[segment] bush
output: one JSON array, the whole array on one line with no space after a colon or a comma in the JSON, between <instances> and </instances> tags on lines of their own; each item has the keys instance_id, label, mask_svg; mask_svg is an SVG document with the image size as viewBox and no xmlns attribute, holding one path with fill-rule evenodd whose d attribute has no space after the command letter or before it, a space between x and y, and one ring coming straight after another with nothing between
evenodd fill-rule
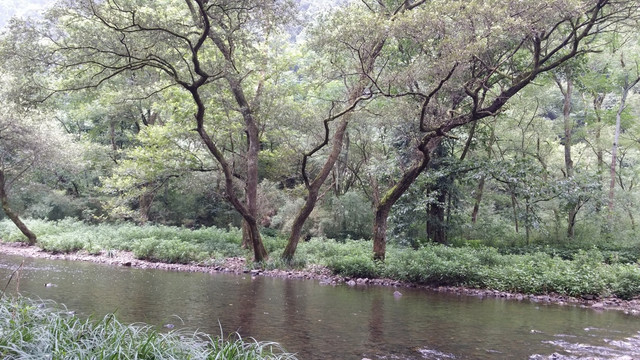
<instances>
[{"instance_id":1,"label":"bush","mask_svg":"<svg viewBox=\"0 0 640 360\"><path fill-rule=\"evenodd\" d=\"M333 272L342 276L354 278L378 278L380 271L370 255L357 254L355 255L350 255L331 258L328 263L328 266Z\"/></svg>"}]
</instances>

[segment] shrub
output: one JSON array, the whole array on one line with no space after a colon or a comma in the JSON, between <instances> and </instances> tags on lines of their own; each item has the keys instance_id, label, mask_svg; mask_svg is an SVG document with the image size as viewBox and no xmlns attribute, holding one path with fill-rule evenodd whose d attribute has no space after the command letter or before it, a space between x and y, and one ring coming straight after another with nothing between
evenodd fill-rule
<instances>
[{"instance_id":1,"label":"shrub","mask_svg":"<svg viewBox=\"0 0 640 360\"><path fill-rule=\"evenodd\" d=\"M356 255L337 256L330 259L327 266L335 273L346 277L359 278L375 278L379 276L379 270L371 255L355 254Z\"/></svg>"}]
</instances>

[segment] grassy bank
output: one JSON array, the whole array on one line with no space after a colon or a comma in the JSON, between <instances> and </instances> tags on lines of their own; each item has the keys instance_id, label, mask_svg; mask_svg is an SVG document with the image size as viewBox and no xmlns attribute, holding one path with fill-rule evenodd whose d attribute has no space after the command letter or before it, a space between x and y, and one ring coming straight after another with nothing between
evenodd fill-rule
<instances>
[{"instance_id":1,"label":"grassy bank","mask_svg":"<svg viewBox=\"0 0 640 360\"><path fill-rule=\"evenodd\" d=\"M627 299L640 295L640 268L630 246L617 250L611 246L604 251L590 245L589 250L573 248L568 257L566 249L549 247L531 248L518 253L518 248L509 250L478 246L451 247L436 245L428 245L416 250L389 244L386 263L376 263L371 258L372 243L367 241L339 241L315 239L300 244L293 264L284 264L277 258L286 244L283 238L265 236L265 245L271 254L271 260L265 264L253 265L271 268L302 267L313 264L326 266L336 274L349 277L370 278L382 277L422 284L461 286L534 294L553 293L574 296L590 295L611 296ZM224 230L212 228L193 230L165 226L105 225L90 226L76 220L66 220L58 222L31 221L29 225L39 235L39 247L52 252L70 252L80 250L108 255L110 250L131 250L137 258L172 263L213 263L225 257L251 255L240 247L241 235L239 230ZM3 220L0 224L0 238L6 241L22 241L22 237L11 223Z\"/></svg>"},{"instance_id":2,"label":"grassy bank","mask_svg":"<svg viewBox=\"0 0 640 360\"><path fill-rule=\"evenodd\" d=\"M263 343L230 338L225 340L210 337L204 333L179 331L166 333L157 332L153 327L146 325L126 325L121 323L111 314L99 320L82 320L57 307L52 303L36 302L23 298L5 298L0 299L0 358L7 359L198 359L296 359L293 355L283 353L278 344L272 343Z\"/></svg>"}]
</instances>

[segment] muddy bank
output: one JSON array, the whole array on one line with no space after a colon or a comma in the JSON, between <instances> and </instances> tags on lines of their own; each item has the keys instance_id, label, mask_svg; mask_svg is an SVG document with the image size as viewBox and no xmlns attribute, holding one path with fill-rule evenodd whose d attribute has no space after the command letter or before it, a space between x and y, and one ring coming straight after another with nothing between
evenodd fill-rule
<instances>
[{"instance_id":1,"label":"muddy bank","mask_svg":"<svg viewBox=\"0 0 640 360\"><path fill-rule=\"evenodd\" d=\"M635 315L640 315L640 299L622 300L614 297L602 298L577 298L561 295L550 294L544 295L535 295L512 293L494 290L444 286L428 286L402 282L390 279L349 278L333 275L329 269L318 265L310 265L302 270L273 270L249 269L244 258L230 258L213 260L208 264L174 264L154 262L136 259L131 252L116 250L104 251L95 255L89 254L84 251L66 254L52 254L34 246L27 246L22 243L8 243L0 242L0 253L28 257L58 260L85 261L110 265L130 267L145 269L159 269L171 271L217 273L250 274L252 276L263 276L298 279L316 280L322 285L367 286L371 285L386 286L397 288L409 287L426 289L431 291L484 298L501 298L516 301L528 301L545 304L554 304L576 306L592 309L596 311L611 310L616 310ZM398 296L402 295L400 290Z\"/></svg>"}]
</instances>

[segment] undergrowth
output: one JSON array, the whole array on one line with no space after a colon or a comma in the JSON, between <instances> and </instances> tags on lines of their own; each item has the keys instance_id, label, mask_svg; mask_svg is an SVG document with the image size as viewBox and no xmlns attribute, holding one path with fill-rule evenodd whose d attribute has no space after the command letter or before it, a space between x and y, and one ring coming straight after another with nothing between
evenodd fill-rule
<instances>
[{"instance_id":1,"label":"undergrowth","mask_svg":"<svg viewBox=\"0 0 640 360\"><path fill-rule=\"evenodd\" d=\"M591 295L604 296L613 295L627 300L640 295L640 271L632 244L597 246L592 244L585 250L576 245L556 247L545 245L524 247L520 252L514 248L478 246L459 246L425 245L417 249L388 244L386 262L374 262L371 255L372 241L350 240L342 242L316 238L300 243L293 262L285 263L279 257L286 244L286 239L266 235L263 239L271 257L265 263L248 265L255 268L278 269L303 268L310 265L326 266L337 275L353 278L387 278L421 284L474 287L535 294L555 293L574 296ZM55 222L29 221L29 226L39 235L39 246L50 252L66 252L85 250L91 253L109 252L114 249L132 251L138 258L171 263L214 262L218 259L240 256L251 257L251 252L241 248L241 231L236 229L227 230L212 228L194 230L156 225L138 226L129 224L111 225L88 225L76 220L64 220ZM0 238L6 241L21 241L21 234L6 220L0 222Z\"/></svg>"}]
</instances>

